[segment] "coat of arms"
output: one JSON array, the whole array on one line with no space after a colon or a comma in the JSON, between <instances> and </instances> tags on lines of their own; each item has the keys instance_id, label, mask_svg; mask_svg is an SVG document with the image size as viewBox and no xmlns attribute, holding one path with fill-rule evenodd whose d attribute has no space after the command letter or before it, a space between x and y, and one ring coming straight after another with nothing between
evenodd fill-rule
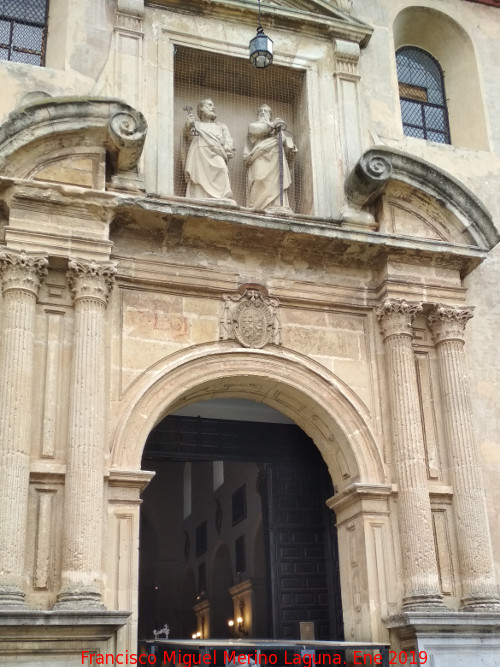
<instances>
[{"instance_id":1,"label":"coat of arms","mask_svg":"<svg viewBox=\"0 0 500 667\"><path fill-rule=\"evenodd\" d=\"M243 285L237 294L224 294L224 310L220 322L220 336L221 340L236 339L243 347L252 348L261 348L270 342L281 345L280 332L280 324L275 310L279 304L278 299L268 297L264 287L256 285Z\"/></svg>"}]
</instances>

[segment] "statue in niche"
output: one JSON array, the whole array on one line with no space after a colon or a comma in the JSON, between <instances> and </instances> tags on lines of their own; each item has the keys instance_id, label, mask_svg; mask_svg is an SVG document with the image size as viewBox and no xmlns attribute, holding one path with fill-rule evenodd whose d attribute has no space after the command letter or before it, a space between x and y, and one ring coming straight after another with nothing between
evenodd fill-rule
<instances>
[{"instance_id":1,"label":"statue in niche","mask_svg":"<svg viewBox=\"0 0 500 667\"><path fill-rule=\"evenodd\" d=\"M227 163L234 155L233 141L226 125L216 120L215 108L212 99L208 98L201 101L198 105L197 110L199 122L192 112L192 107L185 107L187 117L182 136L181 154L187 187L186 194L188 198L217 200L236 205L231 188Z\"/></svg>"},{"instance_id":2,"label":"statue in niche","mask_svg":"<svg viewBox=\"0 0 500 667\"><path fill-rule=\"evenodd\" d=\"M286 126L283 120L279 118L271 119L271 108L265 104L258 109L257 120L249 125L247 139L244 154L244 159L247 170L247 191L246 206L250 208L278 212L292 212L289 204L288 191L291 184L290 164L298 151L289 132L285 134Z\"/></svg>"}]
</instances>

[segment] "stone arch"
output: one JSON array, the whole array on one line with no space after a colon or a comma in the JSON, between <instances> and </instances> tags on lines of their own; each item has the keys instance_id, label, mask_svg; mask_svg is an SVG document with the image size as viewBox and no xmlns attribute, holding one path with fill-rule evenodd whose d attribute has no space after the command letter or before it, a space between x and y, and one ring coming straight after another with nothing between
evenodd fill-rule
<instances>
[{"instance_id":1,"label":"stone arch","mask_svg":"<svg viewBox=\"0 0 500 667\"><path fill-rule=\"evenodd\" d=\"M237 397L266 403L295 421L313 440L324 458L336 489L340 491L355 482L377 484L385 483L385 472L380 452L370 427L370 418L364 405L354 393L332 373L318 363L296 352L271 346L261 350L249 350L241 348L231 341L221 343L210 343L185 350L162 360L148 369L127 390L122 400L115 427L110 460L112 469L136 470L140 468L143 449L150 430L167 414L185 405L210 398Z\"/></svg>"},{"instance_id":2,"label":"stone arch","mask_svg":"<svg viewBox=\"0 0 500 667\"><path fill-rule=\"evenodd\" d=\"M476 56L473 42L465 29L451 17L445 13L430 7L414 6L403 9L395 18L393 28L395 51L403 46L413 46L420 47L437 59L445 73L445 89L448 107L452 144L480 150L489 150L489 141L485 118L484 107Z\"/></svg>"},{"instance_id":3,"label":"stone arch","mask_svg":"<svg viewBox=\"0 0 500 667\"><path fill-rule=\"evenodd\" d=\"M107 177L112 176L116 184L138 187L137 174L137 163L141 154L146 136L147 124L142 114L128 105L112 98L86 97L52 97L38 90L34 95L25 98L23 106L14 110L0 128L0 167L3 176L68 184L105 190Z\"/></svg>"},{"instance_id":4,"label":"stone arch","mask_svg":"<svg viewBox=\"0 0 500 667\"><path fill-rule=\"evenodd\" d=\"M406 187L406 192L402 198L406 200L411 199L412 193L421 201L426 201L427 217L438 221L445 233L444 240L456 247L465 246L473 246L486 251L494 247L500 240L500 234L496 228L491 215L484 205L469 189L447 172L431 163L402 151L387 146L379 146L366 150L350 173L345 186L346 194L352 202L359 206L367 206L372 205L396 185Z\"/></svg>"}]
</instances>

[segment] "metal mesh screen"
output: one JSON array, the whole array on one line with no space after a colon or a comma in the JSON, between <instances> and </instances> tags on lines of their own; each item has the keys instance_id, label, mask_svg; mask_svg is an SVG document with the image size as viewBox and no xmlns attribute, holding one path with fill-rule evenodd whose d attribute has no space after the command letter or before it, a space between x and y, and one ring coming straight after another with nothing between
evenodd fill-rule
<instances>
[{"instance_id":1,"label":"metal mesh screen","mask_svg":"<svg viewBox=\"0 0 500 667\"><path fill-rule=\"evenodd\" d=\"M37 65L44 65L47 26L48 8L48 0L0 0L0 59Z\"/></svg>"},{"instance_id":2,"label":"metal mesh screen","mask_svg":"<svg viewBox=\"0 0 500 667\"><path fill-rule=\"evenodd\" d=\"M274 202L274 214L311 213L313 208L309 142L308 117L306 112L305 77L302 70L273 65L263 70L255 70L246 59L180 46L176 46L174 61L174 82L175 92L174 123L176 154L174 183L175 195L192 198L188 185L190 169L186 164L187 155L193 142L186 124L189 106L198 124L197 106L203 99L210 98L215 106L216 120L226 125L234 147L234 156L226 161L232 196L237 205L255 210L268 210L266 205L251 200L249 193L249 151L250 126L257 121L258 108L267 104L271 109L269 116L271 123L278 117L284 121L281 134L281 148L274 143L274 157L268 154L269 164L259 163L258 170L267 170L266 178L276 180L281 158L283 185L289 210L280 210L280 202ZM273 143L271 129L266 141ZM214 171L213 179L219 178Z\"/></svg>"},{"instance_id":3,"label":"metal mesh screen","mask_svg":"<svg viewBox=\"0 0 500 667\"><path fill-rule=\"evenodd\" d=\"M441 143L450 143L450 136L442 70L437 61L429 54L422 50L415 47L405 47L397 51L396 56L403 128L405 135L432 140Z\"/></svg>"}]
</instances>

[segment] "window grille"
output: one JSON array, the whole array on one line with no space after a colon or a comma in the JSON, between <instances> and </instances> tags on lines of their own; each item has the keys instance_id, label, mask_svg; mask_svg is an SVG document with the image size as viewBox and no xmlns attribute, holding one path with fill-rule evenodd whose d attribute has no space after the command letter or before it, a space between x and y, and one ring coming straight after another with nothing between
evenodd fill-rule
<instances>
[{"instance_id":1,"label":"window grille","mask_svg":"<svg viewBox=\"0 0 500 667\"><path fill-rule=\"evenodd\" d=\"M45 61L45 53L47 29L48 7L48 0L0 0L0 60L7 60L35 65L43 66Z\"/></svg>"},{"instance_id":2,"label":"window grille","mask_svg":"<svg viewBox=\"0 0 500 667\"><path fill-rule=\"evenodd\" d=\"M414 47L403 47L397 51L396 57L403 128L405 135L447 144L451 143L445 94L443 72L438 62L432 56L421 49Z\"/></svg>"}]
</instances>

